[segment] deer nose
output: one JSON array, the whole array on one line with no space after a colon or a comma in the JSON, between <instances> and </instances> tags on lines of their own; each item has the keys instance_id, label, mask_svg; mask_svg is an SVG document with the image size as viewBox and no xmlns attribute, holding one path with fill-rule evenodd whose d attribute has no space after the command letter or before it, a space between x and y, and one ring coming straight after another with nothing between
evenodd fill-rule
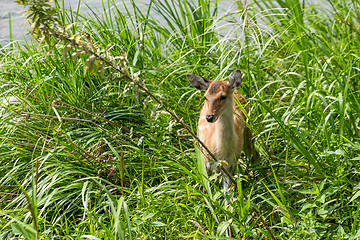
<instances>
[{"instance_id":1,"label":"deer nose","mask_svg":"<svg viewBox=\"0 0 360 240\"><path fill-rule=\"evenodd\" d=\"M214 115L208 115L207 114L206 119L208 122L213 122L214 120Z\"/></svg>"}]
</instances>

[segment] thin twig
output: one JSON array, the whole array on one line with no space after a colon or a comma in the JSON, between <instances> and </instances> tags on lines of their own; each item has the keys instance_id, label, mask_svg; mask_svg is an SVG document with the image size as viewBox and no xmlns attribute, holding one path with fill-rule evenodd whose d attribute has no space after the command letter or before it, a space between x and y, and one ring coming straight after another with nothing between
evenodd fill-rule
<instances>
[{"instance_id":1,"label":"thin twig","mask_svg":"<svg viewBox=\"0 0 360 240\"><path fill-rule=\"evenodd\" d=\"M160 98L156 96L138 81L136 81L120 68L116 66L111 62L93 51L87 49L88 53L89 53L93 55L101 61L103 62L117 72L121 73L123 78L135 84L143 91L160 105L164 110L170 114L173 119L174 119L183 126L190 135L196 140L198 144L200 144L202 148L206 150L206 151L211 157L215 162L217 162L217 158L215 156L205 145L191 129L190 126L183 122L171 109L166 106ZM230 179L232 183L236 185L236 181L235 181L227 170L221 164L221 171ZM107 119L99 117L100 118L105 121L111 123ZM67 38L66 40L74 44L74 42ZM61 101L59 101L67 105L69 104L67 104ZM79 44L75 43L76 44L80 47L81 47Z\"/></svg>"}]
</instances>

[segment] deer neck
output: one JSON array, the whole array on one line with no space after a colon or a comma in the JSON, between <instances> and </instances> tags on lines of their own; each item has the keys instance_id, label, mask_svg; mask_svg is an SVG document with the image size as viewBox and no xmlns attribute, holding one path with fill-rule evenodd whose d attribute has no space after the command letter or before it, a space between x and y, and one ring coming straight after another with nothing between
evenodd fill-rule
<instances>
[{"instance_id":1,"label":"deer neck","mask_svg":"<svg viewBox=\"0 0 360 240\"><path fill-rule=\"evenodd\" d=\"M215 124L216 133L219 139L226 142L231 140L234 138L235 134L234 129L235 131L233 112L233 106L232 102L231 105L224 110L224 111L219 117Z\"/></svg>"}]
</instances>

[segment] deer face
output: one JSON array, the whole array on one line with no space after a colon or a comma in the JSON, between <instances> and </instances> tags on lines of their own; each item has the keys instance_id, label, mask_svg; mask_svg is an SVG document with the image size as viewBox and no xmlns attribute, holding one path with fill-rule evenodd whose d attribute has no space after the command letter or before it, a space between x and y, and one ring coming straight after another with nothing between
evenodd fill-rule
<instances>
[{"instance_id":1,"label":"deer face","mask_svg":"<svg viewBox=\"0 0 360 240\"><path fill-rule=\"evenodd\" d=\"M211 123L215 122L224 112L229 111L232 113L233 104L232 103L232 94L237 87L241 84L241 74L240 70L236 70L230 74L228 81L211 81L200 76L189 74L188 73L187 77L191 84L196 88L200 90L206 90L205 97L206 120Z\"/></svg>"},{"instance_id":2,"label":"deer face","mask_svg":"<svg viewBox=\"0 0 360 240\"><path fill-rule=\"evenodd\" d=\"M205 94L205 103L207 106L206 116L206 120L209 122L215 122L221 114L227 110L232 110L232 94L233 90L227 85L227 82L221 81L216 81L210 83L208 88Z\"/></svg>"}]
</instances>

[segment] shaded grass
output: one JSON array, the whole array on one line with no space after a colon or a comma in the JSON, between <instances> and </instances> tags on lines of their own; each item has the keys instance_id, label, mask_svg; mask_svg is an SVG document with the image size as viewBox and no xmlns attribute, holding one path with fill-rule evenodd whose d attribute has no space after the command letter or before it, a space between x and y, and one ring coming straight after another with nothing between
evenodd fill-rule
<instances>
[{"instance_id":1,"label":"shaded grass","mask_svg":"<svg viewBox=\"0 0 360 240\"><path fill-rule=\"evenodd\" d=\"M183 74L191 72L212 79L222 80L232 69L240 68L244 74L244 81L239 89L251 103L250 117L256 145L262 156L258 163L248 163L245 170L238 170L237 191L225 193L221 191L220 177L215 175L207 179L198 165L199 155L195 153L193 140L159 105L133 85L107 69L102 74L85 68L87 55L80 55L76 61L70 48L63 59L64 47L60 43L51 49L48 45L29 42L12 50L2 48L0 144L1 165L0 178L1 191L0 216L1 238L16 237L54 239L108 239L157 238L161 239L206 238L219 238L227 236L227 227L231 226L234 237L244 239L357 238L360 232L357 219L359 207L357 200L359 196L359 103L358 78L359 64L358 3L331 2L332 12L325 12L317 6L305 5L298 1L259 2L243 6L239 4L236 12L220 14L216 2L153 1L145 11L132 1L132 10L121 11L112 1L104 1L104 14L99 14L95 9L90 17L80 16L78 11L61 11L58 18L65 22L80 22L71 28L72 33L89 32L91 41L104 48L112 43L111 54L117 56L127 53L130 74L140 71L143 84L195 129L198 114L202 100L201 95L191 88ZM163 25L151 17L154 12L167 19ZM226 22L226 32L217 31L221 21Z\"/></svg>"}]
</instances>

